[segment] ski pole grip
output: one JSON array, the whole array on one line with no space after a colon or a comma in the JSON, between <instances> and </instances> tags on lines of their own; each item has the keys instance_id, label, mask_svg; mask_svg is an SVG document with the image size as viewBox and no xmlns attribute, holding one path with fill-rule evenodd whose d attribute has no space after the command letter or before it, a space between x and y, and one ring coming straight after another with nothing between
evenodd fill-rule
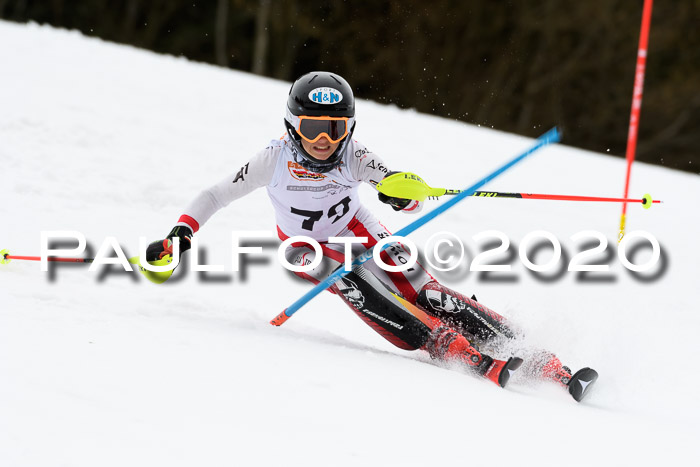
<instances>
[{"instance_id":1,"label":"ski pole grip","mask_svg":"<svg viewBox=\"0 0 700 467\"><path fill-rule=\"evenodd\" d=\"M275 326L280 326L286 322L288 320L290 316L289 317L286 313L286 307L284 311L279 314L273 319L269 323Z\"/></svg>"}]
</instances>

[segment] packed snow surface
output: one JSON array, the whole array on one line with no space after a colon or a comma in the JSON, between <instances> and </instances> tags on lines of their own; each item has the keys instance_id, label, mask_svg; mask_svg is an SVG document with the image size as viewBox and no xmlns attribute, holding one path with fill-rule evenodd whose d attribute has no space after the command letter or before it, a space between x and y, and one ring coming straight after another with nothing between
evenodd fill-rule
<instances>
[{"instance_id":1,"label":"packed snow surface","mask_svg":"<svg viewBox=\"0 0 700 467\"><path fill-rule=\"evenodd\" d=\"M481 244L471 236L489 230L500 230L511 240L510 280L494 280L462 269L459 275L436 274L445 284L471 295L520 325L532 345L553 350L574 370L588 365L600 371L599 381L587 400L579 405L554 384L515 381L505 390L457 369L438 366L420 353L399 351L361 322L337 297L322 293L279 329L267 322L310 288L278 266L275 243L268 244L242 274L231 272L232 230L274 230L274 216L263 189L223 209L197 233L206 263L225 265L225 273L194 274L182 268L170 282L159 286L115 266L89 273L87 265L68 264L43 273L38 262L16 260L0 267L0 466L459 465L685 465L698 458L699 378L695 360L700 354L699 219L700 177L640 163L634 165L630 194L638 198L648 192L665 202L648 210L630 204L627 229L649 231L661 244L661 264L639 279L622 266L615 251L620 204L470 198L412 235L420 247L435 233L448 230L463 240L471 257ZM41 231L82 231L94 255L106 237L114 236L129 257L138 254L139 237L162 239L196 193L238 169L271 140L280 137L288 83L90 39L75 32L0 22L0 246L15 255L39 255ZM391 169L417 172L433 186L465 188L532 144L526 138L359 100L355 137L384 158ZM620 197L626 162L561 145L545 148L484 187L490 190ZM608 238L613 255L590 258L612 265L609 273L562 273L547 281L525 269L516 252L521 239L537 229L555 234L569 260L581 245L569 238L580 231L597 230ZM414 219L380 204L370 187L363 187L362 199L394 232ZM652 250L642 247L633 262L644 263ZM543 264L552 254L546 248L532 259Z\"/></svg>"}]
</instances>

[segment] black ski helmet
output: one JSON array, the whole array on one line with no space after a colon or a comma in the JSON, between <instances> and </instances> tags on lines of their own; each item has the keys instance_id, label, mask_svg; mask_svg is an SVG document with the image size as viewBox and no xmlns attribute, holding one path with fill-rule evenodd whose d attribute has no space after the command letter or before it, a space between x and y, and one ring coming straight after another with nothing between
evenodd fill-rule
<instances>
[{"instance_id":1,"label":"black ski helmet","mask_svg":"<svg viewBox=\"0 0 700 467\"><path fill-rule=\"evenodd\" d=\"M318 173L326 173L341 164L343 155L352 136L355 126L355 107L353 91L347 81L339 75L323 71L315 71L303 75L294 82L289 92L285 120L285 125L290 137L296 162L306 169ZM347 129L348 133L341 141L335 152L327 160L319 160L310 155L303 147L301 143L301 137L296 130L299 116L323 117L348 117Z\"/></svg>"}]
</instances>

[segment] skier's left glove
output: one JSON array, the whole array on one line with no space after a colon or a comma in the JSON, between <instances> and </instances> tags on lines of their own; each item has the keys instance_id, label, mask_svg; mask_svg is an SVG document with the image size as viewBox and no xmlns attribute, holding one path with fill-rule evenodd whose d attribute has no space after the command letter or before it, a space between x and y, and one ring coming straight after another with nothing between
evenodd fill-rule
<instances>
[{"instance_id":1,"label":"skier's left glove","mask_svg":"<svg viewBox=\"0 0 700 467\"><path fill-rule=\"evenodd\" d=\"M390 197L381 192L377 194L379 199L382 203L388 204L396 211L400 211L406 208L412 201L412 200L404 198Z\"/></svg>"},{"instance_id":2,"label":"skier's left glove","mask_svg":"<svg viewBox=\"0 0 700 467\"><path fill-rule=\"evenodd\" d=\"M380 192L378 192L378 199L383 203L388 204L396 211L411 211L415 210L418 211L421 204L419 201L405 198L391 197ZM398 171L390 171L384 178L394 174L399 173Z\"/></svg>"},{"instance_id":3,"label":"skier's left glove","mask_svg":"<svg viewBox=\"0 0 700 467\"><path fill-rule=\"evenodd\" d=\"M165 239L155 241L149 244L146 251L146 261L155 261L161 259L167 255L172 255L173 251L173 238L179 238L179 249L181 254L191 248L191 239L193 235L192 229L186 226L180 225L174 227Z\"/></svg>"}]
</instances>

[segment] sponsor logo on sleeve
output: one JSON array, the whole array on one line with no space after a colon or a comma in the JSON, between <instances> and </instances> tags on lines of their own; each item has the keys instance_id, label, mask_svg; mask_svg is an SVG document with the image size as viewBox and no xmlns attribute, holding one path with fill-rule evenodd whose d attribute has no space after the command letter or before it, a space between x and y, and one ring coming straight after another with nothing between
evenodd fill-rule
<instances>
[{"instance_id":1,"label":"sponsor logo on sleeve","mask_svg":"<svg viewBox=\"0 0 700 467\"><path fill-rule=\"evenodd\" d=\"M357 159L359 163L363 163L364 160L369 156L370 152L366 149L359 149L354 152L355 159L356 158Z\"/></svg>"},{"instance_id":2,"label":"sponsor logo on sleeve","mask_svg":"<svg viewBox=\"0 0 700 467\"><path fill-rule=\"evenodd\" d=\"M236 183L239 180L245 181L244 175L248 174L249 163L246 164L246 165L242 167L235 177L232 183Z\"/></svg>"},{"instance_id":3,"label":"sponsor logo on sleeve","mask_svg":"<svg viewBox=\"0 0 700 467\"><path fill-rule=\"evenodd\" d=\"M373 169L378 170L386 174L388 173L388 169L381 163L377 164L373 158L367 165L367 167Z\"/></svg>"}]
</instances>

